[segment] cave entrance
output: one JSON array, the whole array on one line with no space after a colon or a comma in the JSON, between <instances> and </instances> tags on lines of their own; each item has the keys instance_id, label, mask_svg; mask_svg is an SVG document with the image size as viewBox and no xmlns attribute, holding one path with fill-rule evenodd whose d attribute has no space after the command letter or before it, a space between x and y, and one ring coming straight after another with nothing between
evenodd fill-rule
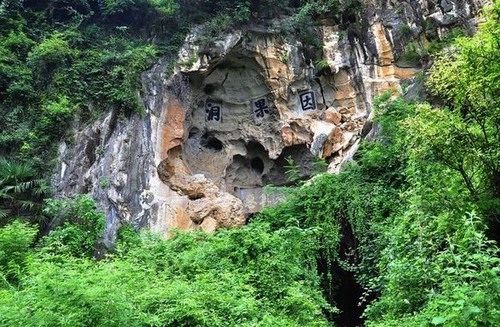
<instances>
[{"instance_id":1,"label":"cave entrance","mask_svg":"<svg viewBox=\"0 0 500 327\"><path fill-rule=\"evenodd\" d=\"M339 309L339 313L325 313L329 321L334 322L337 327L356 327L363 326L365 320L361 317L367 305L360 305L360 300L363 295L363 290L356 280L354 272L345 270L337 263L333 264L329 264L329 260L324 257L318 258L318 273L321 277L321 286L326 300L333 306Z\"/></svg>"},{"instance_id":2,"label":"cave entrance","mask_svg":"<svg viewBox=\"0 0 500 327\"><path fill-rule=\"evenodd\" d=\"M336 326L343 327L357 327L363 325L364 321L361 316L365 308L359 305L360 299L363 295L363 291L359 284L357 283L354 272L344 270L340 269L339 273L339 283L335 300L336 307L341 311L333 320L336 324Z\"/></svg>"},{"instance_id":3,"label":"cave entrance","mask_svg":"<svg viewBox=\"0 0 500 327\"><path fill-rule=\"evenodd\" d=\"M200 143L203 147L211 150L217 152L221 151L223 148L223 143L218 139L213 136L208 134L204 134L201 139Z\"/></svg>"},{"instance_id":4,"label":"cave entrance","mask_svg":"<svg viewBox=\"0 0 500 327\"><path fill-rule=\"evenodd\" d=\"M257 157L256 157L252 159L250 163L252 170L253 170L259 174L262 174L264 170L264 163L261 158Z\"/></svg>"},{"instance_id":5,"label":"cave entrance","mask_svg":"<svg viewBox=\"0 0 500 327\"><path fill-rule=\"evenodd\" d=\"M318 273L321 277L321 282L323 293L327 301L340 310L338 314L327 314L328 319L340 327L354 327L363 326L364 322L362 315L370 299L368 299L360 304L362 298L365 293L362 287L358 282L354 271L345 268L347 263L348 267L357 265L360 260L356 252L357 242L349 222L342 220L340 223L342 236L340 241L339 258L337 262L331 262L327 257L326 252L319 255L318 262ZM344 264L338 263L340 261L345 262Z\"/></svg>"},{"instance_id":6,"label":"cave entrance","mask_svg":"<svg viewBox=\"0 0 500 327\"><path fill-rule=\"evenodd\" d=\"M268 172L263 177L263 183L277 185L275 186L294 185L287 176L288 166L287 158L292 158L294 163L300 171L299 174L299 179L306 179L313 174L314 170L313 169L314 163L316 159L305 144L304 144L285 147L279 157L274 160L274 164Z\"/></svg>"},{"instance_id":7,"label":"cave entrance","mask_svg":"<svg viewBox=\"0 0 500 327\"><path fill-rule=\"evenodd\" d=\"M497 245L500 245L500 222L497 217L499 215L494 215L494 217L490 218L490 220L487 225L488 227L486 231L486 236L490 239L496 242Z\"/></svg>"},{"instance_id":8,"label":"cave entrance","mask_svg":"<svg viewBox=\"0 0 500 327\"><path fill-rule=\"evenodd\" d=\"M246 152L234 155L231 164L227 167L225 179L226 183L226 187L230 192L234 190L234 194L238 194L237 189L254 189L261 188L263 184L262 179L263 174L268 171L272 163L270 161L267 150L259 143L254 141L244 144Z\"/></svg>"}]
</instances>

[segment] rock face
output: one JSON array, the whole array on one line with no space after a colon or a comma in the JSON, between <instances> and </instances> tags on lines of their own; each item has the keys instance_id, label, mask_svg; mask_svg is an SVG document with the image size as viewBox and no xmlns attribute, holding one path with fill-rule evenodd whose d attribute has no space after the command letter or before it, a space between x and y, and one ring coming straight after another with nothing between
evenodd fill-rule
<instances>
[{"instance_id":1,"label":"rock face","mask_svg":"<svg viewBox=\"0 0 500 327\"><path fill-rule=\"evenodd\" d=\"M410 84L415 74L427 63L422 51L430 39L438 39L450 28L457 26L473 27L475 15L482 1L463 0L421 1L365 1L364 9L348 27L331 24L328 20L318 22L319 47L312 47L297 40L282 37L279 31L280 21L258 21L239 31L222 35L209 46L200 46L203 28L195 29L181 49L174 72L167 74L169 63L165 57L143 76L144 117L123 117L113 110L101 120L76 132L73 144L62 143L60 172L54 180L61 196L77 193L91 193L106 212L108 221L106 241L111 246L120 224L128 222L139 228L148 228L167 237L173 228L212 231L218 228L243 225L247 215L260 209L263 203L277 199L263 195L262 187L269 184L286 185L287 158L293 158L304 178L311 175L316 158L327 159L329 172L337 172L345 161L351 159L360 141L363 127L370 117L373 98L386 91L396 94L404 91L402 84Z\"/></svg>"}]
</instances>

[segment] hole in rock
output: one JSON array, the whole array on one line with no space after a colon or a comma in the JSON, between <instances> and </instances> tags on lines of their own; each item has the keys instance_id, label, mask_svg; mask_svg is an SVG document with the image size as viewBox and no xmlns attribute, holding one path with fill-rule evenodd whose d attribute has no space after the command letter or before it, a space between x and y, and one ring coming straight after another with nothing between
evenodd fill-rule
<instances>
[{"instance_id":1,"label":"hole in rock","mask_svg":"<svg viewBox=\"0 0 500 327\"><path fill-rule=\"evenodd\" d=\"M488 227L486 231L486 234L488 238L494 241L496 241L497 245L500 244L500 222L498 219L497 215L493 215L493 219L489 220L492 221L488 223Z\"/></svg>"},{"instance_id":2,"label":"hole in rock","mask_svg":"<svg viewBox=\"0 0 500 327\"><path fill-rule=\"evenodd\" d=\"M289 170L288 165L287 158L292 157L294 164L300 169L300 179L306 179L314 172L313 165L315 158L308 149L306 145L296 145L284 148L281 154L274 162L274 164L270 171L263 176L263 180L264 184L271 184L279 186L292 184L288 179L286 171Z\"/></svg>"},{"instance_id":3,"label":"hole in rock","mask_svg":"<svg viewBox=\"0 0 500 327\"><path fill-rule=\"evenodd\" d=\"M97 143L95 139L89 139L86 145L85 149L85 153L89 161L89 167L93 165L96 160L96 157Z\"/></svg>"},{"instance_id":4,"label":"hole in rock","mask_svg":"<svg viewBox=\"0 0 500 327\"><path fill-rule=\"evenodd\" d=\"M200 142L201 145L206 148L215 151L221 151L223 148L223 143L219 140L213 136L211 135L204 134Z\"/></svg>"},{"instance_id":5,"label":"hole in rock","mask_svg":"<svg viewBox=\"0 0 500 327\"><path fill-rule=\"evenodd\" d=\"M256 154L263 154L267 156L267 152L262 144L259 143L254 141L250 141L246 147L249 155Z\"/></svg>"},{"instance_id":6,"label":"hole in rock","mask_svg":"<svg viewBox=\"0 0 500 327\"><path fill-rule=\"evenodd\" d=\"M191 200L196 200L204 198L206 196L202 193L196 193L192 194L188 194L188 198Z\"/></svg>"},{"instance_id":7,"label":"hole in rock","mask_svg":"<svg viewBox=\"0 0 500 327\"><path fill-rule=\"evenodd\" d=\"M196 137L200 132L201 131L197 128L195 127L193 128L189 131L189 133L188 138L190 139Z\"/></svg>"},{"instance_id":8,"label":"hole in rock","mask_svg":"<svg viewBox=\"0 0 500 327\"><path fill-rule=\"evenodd\" d=\"M261 158L257 157L256 157L252 159L250 163L251 164L251 168L256 172L260 174L262 174L264 170L264 164Z\"/></svg>"},{"instance_id":9,"label":"hole in rock","mask_svg":"<svg viewBox=\"0 0 500 327\"><path fill-rule=\"evenodd\" d=\"M227 167L226 172L226 185L230 187L231 190L233 190L234 194L239 194L240 189L252 188L260 186L262 182L261 177L256 174L256 170L251 166L251 160L243 156L239 155L235 155L233 158L232 163ZM262 161L262 169L265 167ZM261 161L263 159L257 158Z\"/></svg>"},{"instance_id":10,"label":"hole in rock","mask_svg":"<svg viewBox=\"0 0 500 327\"><path fill-rule=\"evenodd\" d=\"M360 304L360 300L364 295L363 289L356 279L355 272L345 269L343 264L339 264L339 262L328 264L329 261L323 253L318 260L318 274L323 277L321 282L324 295L327 301L339 309L339 314L327 314L328 319L334 322L335 326L344 327L354 327L363 326L364 322L362 315L368 303L373 298L367 298ZM357 241L349 223L345 221L341 221L341 235L339 254L341 260L348 263L348 265L355 265L359 262L359 258L356 253Z\"/></svg>"},{"instance_id":11,"label":"hole in rock","mask_svg":"<svg viewBox=\"0 0 500 327\"><path fill-rule=\"evenodd\" d=\"M210 84L209 84L205 86L203 90L207 95L211 95L215 90L216 89L214 85Z\"/></svg>"},{"instance_id":12,"label":"hole in rock","mask_svg":"<svg viewBox=\"0 0 500 327\"><path fill-rule=\"evenodd\" d=\"M252 213L248 214L245 221L245 225L249 224L251 222L255 215L255 213Z\"/></svg>"},{"instance_id":13,"label":"hole in rock","mask_svg":"<svg viewBox=\"0 0 500 327\"><path fill-rule=\"evenodd\" d=\"M363 294L363 290L356 280L355 272L341 268L343 267L336 267L338 272L339 282L335 300L337 307L340 311L338 315L334 320L339 327L353 327L362 326L364 321L361 317L366 307L366 302L360 306L360 300ZM341 227L340 254L341 260L346 261L350 264L356 265L359 261L359 257L356 253L357 243L351 224L347 221L341 219Z\"/></svg>"},{"instance_id":14,"label":"hole in rock","mask_svg":"<svg viewBox=\"0 0 500 327\"><path fill-rule=\"evenodd\" d=\"M247 158L251 158L249 161L251 170L259 174L263 173L265 169L265 165L264 160L268 159L268 153L264 146L258 142L251 141L246 145L247 151Z\"/></svg>"}]
</instances>

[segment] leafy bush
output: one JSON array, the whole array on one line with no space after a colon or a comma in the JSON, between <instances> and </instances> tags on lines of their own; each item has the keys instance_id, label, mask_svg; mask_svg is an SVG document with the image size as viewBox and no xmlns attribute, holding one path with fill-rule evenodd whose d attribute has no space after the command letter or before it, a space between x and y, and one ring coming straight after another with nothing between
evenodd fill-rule
<instances>
[{"instance_id":1,"label":"leafy bush","mask_svg":"<svg viewBox=\"0 0 500 327\"><path fill-rule=\"evenodd\" d=\"M411 42L405 46L404 52L400 58L401 61L407 64L413 65L414 66L418 66L421 58L424 53L422 49L420 49L419 45L414 42Z\"/></svg>"},{"instance_id":2,"label":"leafy bush","mask_svg":"<svg viewBox=\"0 0 500 327\"><path fill-rule=\"evenodd\" d=\"M53 220L61 225L52 230L49 235L44 238L44 246L51 252L79 257L82 256L92 256L96 254L98 241L102 238L105 225L105 218L103 213L96 211L94 201L88 196L78 196L72 199L61 200L53 199L47 199L44 213L53 217Z\"/></svg>"},{"instance_id":3,"label":"leafy bush","mask_svg":"<svg viewBox=\"0 0 500 327\"><path fill-rule=\"evenodd\" d=\"M17 282L18 278L22 276L24 268L28 262L27 259L31 252L31 248L34 242L35 236L37 233L37 228L28 225L17 220L16 220L0 229L0 290L9 285L9 283Z\"/></svg>"},{"instance_id":4,"label":"leafy bush","mask_svg":"<svg viewBox=\"0 0 500 327\"><path fill-rule=\"evenodd\" d=\"M315 231L290 228L272 232L266 224L253 224L240 230L223 231L213 236L202 233L178 234L171 240L162 240L151 235L143 234L140 239L135 238L134 247L122 248L119 242L117 253L98 263L83 259L77 259L66 253L53 252L53 247L43 248L30 263L19 290L10 289L0 292L0 320L7 325L38 326L173 326L275 326L329 326L322 315L322 310L330 310L319 292L317 279L314 272L314 263L309 260L309 254L316 246L310 237Z\"/></svg>"},{"instance_id":5,"label":"leafy bush","mask_svg":"<svg viewBox=\"0 0 500 327\"><path fill-rule=\"evenodd\" d=\"M36 79L43 83L49 83L55 71L56 71L72 63L73 58L77 56L77 51L69 46L69 42L65 39L64 34L57 32L43 40L32 49L27 58L27 65L34 73Z\"/></svg>"},{"instance_id":6,"label":"leafy bush","mask_svg":"<svg viewBox=\"0 0 500 327\"><path fill-rule=\"evenodd\" d=\"M41 206L39 202L42 197L50 193L50 189L45 180L39 178L35 169L28 163L19 162L8 160L4 158L0 158L0 226L16 217L21 218L25 218L29 217L35 220L39 219L41 215Z\"/></svg>"}]
</instances>

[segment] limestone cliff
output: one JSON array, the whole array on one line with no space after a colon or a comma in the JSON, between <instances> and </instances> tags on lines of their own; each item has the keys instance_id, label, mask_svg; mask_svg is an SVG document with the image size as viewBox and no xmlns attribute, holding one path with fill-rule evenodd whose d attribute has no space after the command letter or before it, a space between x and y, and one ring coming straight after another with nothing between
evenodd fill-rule
<instances>
[{"instance_id":1,"label":"limestone cliff","mask_svg":"<svg viewBox=\"0 0 500 327\"><path fill-rule=\"evenodd\" d=\"M192 31L178 55L174 72L169 69L171 60L163 58L144 74L142 95L145 111L145 116L122 117L114 109L102 120L78 130L72 143L62 143L60 150L60 171L55 180L60 196L76 193L91 193L107 213L106 243L112 244L118 227L128 221L138 228L144 227L168 236L173 228L214 230L220 227L243 225L247 215L260 209L262 204L273 200L261 191L266 184L282 185L286 183L285 172L286 158L291 156L299 166L304 177L310 176L315 158L325 158L329 164L328 171L337 172L345 161L351 158L366 131L365 124L370 117L373 98L385 91L400 93L405 91L402 86L411 84L416 72L429 63L424 55L420 61L408 60L408 51L420 52L431 39L439 39L445 31L458 25L473 29L475 16L482 1L467 0L417 1L394 1L374 0L365 2L363 10L347 24L336 25L325 19L315 23L320 46L312 47L295 38L281 36L288 19L258 20L240 30L222 34L208 46L200 41L203 37L203 26Z\"/></svg>"}]
</instances>

